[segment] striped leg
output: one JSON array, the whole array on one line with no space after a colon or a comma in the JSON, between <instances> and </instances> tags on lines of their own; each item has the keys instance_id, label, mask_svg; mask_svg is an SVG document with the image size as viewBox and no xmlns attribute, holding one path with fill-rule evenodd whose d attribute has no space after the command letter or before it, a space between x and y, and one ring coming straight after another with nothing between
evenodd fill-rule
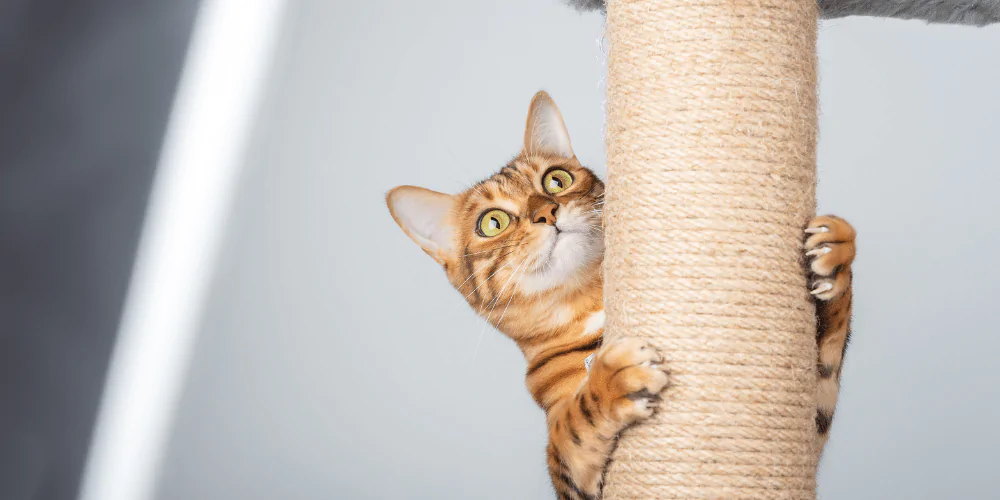
<instances>
[{"instance_id":1,"label":"striped leg","mask_svg":"<svg viewBox=\"0 0 1000 500\"><path fill-rule=\"evenodd\" d=\"M817 449L822 450L827 440L839 393L842 364L850 335L850 324L852 305L852 272L851 265L855 256L855 230L843 219L833 216L821 216L813 219L806 230L809 235L805 243L806 257L812 275L811 292L816 298L818 322L817 336L818 350L818 409L816 418L818 430Z\"/></svg>"},{"instance_id":2,"label":"striped leg","mask_svg":"<svg viewBox=\"0 0 1000 500\"><path fill-rule=\"evenodd\" d=\"M662 357L642 339L624 338L605 345L597 353L587 378L572 396L560 402L549 414L549 433L548 462L550 474L560 500L592 500L600 497L604 472L616 443L618 435L625 427L652 415L667 383L667 375L660 366Z\"/></svg>"}]
</instances>

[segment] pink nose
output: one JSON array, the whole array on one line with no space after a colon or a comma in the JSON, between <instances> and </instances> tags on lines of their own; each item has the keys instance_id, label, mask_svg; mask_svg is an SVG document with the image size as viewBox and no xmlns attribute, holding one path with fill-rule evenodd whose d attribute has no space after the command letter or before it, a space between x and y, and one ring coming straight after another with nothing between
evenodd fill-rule
<instances>
[{"instance_id":1,"label":"pink nose","mask_svg":"<svg viewBox=\"0 0 1000 500\"><path fill-rule=\"evenodd\" d=\"M556 222L556 213L558 206L556 203L546 203L537 210L536 211L532 218L532 222L538 224L554 225Z\"/></svg>"}]
</instances>

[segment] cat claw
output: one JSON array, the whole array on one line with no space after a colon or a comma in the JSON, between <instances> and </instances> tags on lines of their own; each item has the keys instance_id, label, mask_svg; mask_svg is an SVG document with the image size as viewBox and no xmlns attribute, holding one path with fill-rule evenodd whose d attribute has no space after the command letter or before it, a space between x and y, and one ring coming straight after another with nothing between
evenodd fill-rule
<instances>
[{"instance_id":1,"label":"cat claw","mask_svg":"<svg viewBox=\"0 0 1000 500\"><path fill-rule=\"evenodd\" d=\"M819 227L807 228L806 227L805 232L811 234L822 233L829 232L829 228L825 226L817 226Z\"/></svg>"},{"instance_id":2,"label":"cat claw","mask_svg":"<svg viewBox=\"0 0 1000 500\"><path fill-rule=\"evenodd\" d=\"M810 294L815 295L831 290L835 287L832 283L824 282L816 285L810 292Z\"/></svg>"},{"instance_id":3,"label":"cat claw","mask_svg":"<svg viewBox=\"0 0 1000 500\"><path fill-rule=\"evenodd\" d=\"M811 256L815 256L828 254L832 251L832 247L820 247L809 251L804 255Z\"/></svg>"}]
</instances>

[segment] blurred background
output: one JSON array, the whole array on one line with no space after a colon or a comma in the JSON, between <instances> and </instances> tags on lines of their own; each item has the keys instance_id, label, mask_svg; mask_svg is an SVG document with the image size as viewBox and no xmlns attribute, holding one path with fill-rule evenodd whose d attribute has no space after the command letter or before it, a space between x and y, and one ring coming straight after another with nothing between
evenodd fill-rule
<instances>
[{"instance_id":1,"label":"blurred background","mask_svg":"<svg viewBox=\"0 0 1000 500\"><path fill-rule=\"evenodd\" d=\"M493 172L518 151L529 100L537 89L548 89L562 110L580 160L603 175L603 21L597 14L580 14L553 0L472 1L468 0L334 2L287 0L260 99L255 102L238 177L196 331L152 494L157 500L553 498L544 465L545 421L523 386L524 362L518 350L466 308L439 268L399 231L384 206L384 191L401 183L454 192ZM822 23L820 35L820 211L841 214L858 228L854 336L847 357L837 417L820 471L820 498L885 499L995 498L994 451L1000 444L996 328L1000 275L991 257L1000 240L996 137L1000 127L999 28L929 26L921 22L851 18ZM163 2L8 0L0 4L0 416L0 499L57 500L76 498L152 183L198 7L196 0Z\"/></svg>"}]
</instances>

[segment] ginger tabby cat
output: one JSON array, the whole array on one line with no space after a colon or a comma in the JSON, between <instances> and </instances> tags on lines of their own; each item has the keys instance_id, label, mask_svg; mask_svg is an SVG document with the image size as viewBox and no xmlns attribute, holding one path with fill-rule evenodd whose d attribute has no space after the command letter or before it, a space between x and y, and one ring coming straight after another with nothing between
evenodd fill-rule
<instances>
[{"instance_id":1,"label":"ginger tabby cat","mask_svg":"<svg viewBox=\"0 0 1000 500\"><path fill-rule=\"evenodd\" d=\"M604 247L602 229L603 182L576 160L559 109L546 93L540 91L531 102L522 152L497 173L460 194L449 195L406 185L389 191L386 202L394 219L409 237L443 267L450 282L483 318L517 343L527 360L526 384L535 401L546 413L549 435L547 464L558 498L578 500L600 499L604 472L620 431L652 414L669 382L663 356L643 340L628 338L602 345L604 320L602 267ZM814 218L805 230L804 258L812 274L811 293L817 298L819 362L818 450L825 444L837 399L842 361L848 340L851 309L851 264L855 254L854 231L843 219L827 216Z\"/></svg>"}]
</instances>

